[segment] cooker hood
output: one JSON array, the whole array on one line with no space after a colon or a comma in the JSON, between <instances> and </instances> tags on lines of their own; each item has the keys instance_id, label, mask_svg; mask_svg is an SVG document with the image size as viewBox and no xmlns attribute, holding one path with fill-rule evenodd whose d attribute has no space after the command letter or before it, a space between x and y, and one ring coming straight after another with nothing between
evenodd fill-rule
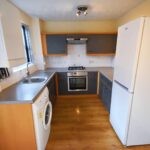
<instances>
[{"instance_id":1,"label":"cooker hood","mask_svg":"<svg viewBox=\"0 0 150 150\"><path fill-rule=\"evenodd\" d=\"M86 43L88 39L86 38L67 38L68 45L69 44L86 44Z\"/></svg>"}]
</instances>

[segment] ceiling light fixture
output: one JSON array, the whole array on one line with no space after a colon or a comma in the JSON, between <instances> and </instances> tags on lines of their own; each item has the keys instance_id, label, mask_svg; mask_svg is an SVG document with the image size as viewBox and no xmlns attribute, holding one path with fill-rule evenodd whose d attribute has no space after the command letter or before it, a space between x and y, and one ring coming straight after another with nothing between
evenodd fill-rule
<instances>
[{"instance_id":1,"label":"ceiling light fixture","mask_svg":"<svg viewBox=\"0 0 150 150\"><path fill-rule=\"evenodd\" d=\"M85 16L89 13L87 11L88 7L86 6L78 6L77 9L76 16L84 15Z\"/></svg>"}]
</instances>

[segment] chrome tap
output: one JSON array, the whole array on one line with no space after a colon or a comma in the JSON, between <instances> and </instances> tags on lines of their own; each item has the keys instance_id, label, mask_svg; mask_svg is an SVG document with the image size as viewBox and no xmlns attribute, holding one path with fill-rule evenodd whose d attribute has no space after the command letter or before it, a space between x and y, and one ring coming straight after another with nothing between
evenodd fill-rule
<instances>
[{"instance_id":1,"label":"chrome tap","mask_svg":"<svg viewBox=\"0 0 150 150\"><path fill-rule=\"evenodd\" d=\"M29 66L29 62L27 62L27 76L30 76Z\"/></svg>"}]
</instances>

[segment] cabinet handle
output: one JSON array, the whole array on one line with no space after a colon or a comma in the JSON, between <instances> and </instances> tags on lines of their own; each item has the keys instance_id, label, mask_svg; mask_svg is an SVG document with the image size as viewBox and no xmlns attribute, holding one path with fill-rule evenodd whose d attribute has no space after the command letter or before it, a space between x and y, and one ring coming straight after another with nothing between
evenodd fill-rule
<instances>
[{"instance_id":1,"label":"cabinet handle","mask_svg":"<svg viewBox=\"0 0 150 150\"><path fill-rule=\"evenodd\" d=\"M124 85L119 82L115 80L113 81L123 88L128 91L128 88L124 86Z\"/></svg>"}]
</instances>

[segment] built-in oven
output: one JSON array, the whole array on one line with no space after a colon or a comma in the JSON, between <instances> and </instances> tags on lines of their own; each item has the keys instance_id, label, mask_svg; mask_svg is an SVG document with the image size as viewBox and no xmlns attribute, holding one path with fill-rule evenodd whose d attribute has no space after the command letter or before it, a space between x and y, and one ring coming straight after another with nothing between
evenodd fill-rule
<instances>
[{"instance_id":1,"label":"built-in oven","mask_svg":"<svg viewBox=\"0 0 150 150\"><path fill-rule=\"evenodd\" d=\"M88 72L84 71L72 71L74 72L69 72L67 73L68 83L68 91L87 91L88 89Z\"/></svg>"}]
</instances>

